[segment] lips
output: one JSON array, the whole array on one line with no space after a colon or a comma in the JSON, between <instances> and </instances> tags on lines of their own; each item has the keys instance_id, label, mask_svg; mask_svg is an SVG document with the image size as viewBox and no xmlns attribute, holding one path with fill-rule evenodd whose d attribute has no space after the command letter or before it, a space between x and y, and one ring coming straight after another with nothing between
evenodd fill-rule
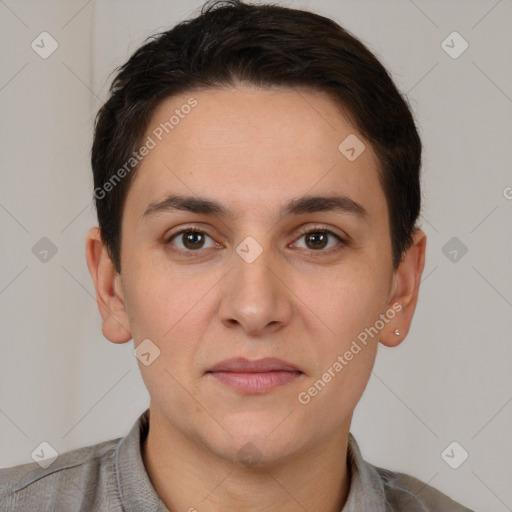
<instances>
[{"instance_id":1,"label":"lips","mask_svg":"<svg viewBox=\"0 0 512 512\"><path fill-rule=\"evenodd\" d=\"M302 373L297 367L287 362L277 358L267 358L251 361L244 358L240 357L226 360L219 363L207 371L207 373L224 372L251 373L282 372L297 372Z\"/></svg>"},{"instance_id":2,"label":"lips","mask_svg":"<svg viewBox=\"0 0 512 512\"><path fill-rule=\"evenodd\" d=\"M256 395L268 393L276 389L293 382L304 374L297 367L285 361L275 358L265 358L258 360L251 361L244 358L234 358L218 363L205 373L211 377L222 385L226 386L239 393L247 395Z\"/></svg>"}]
</instances>

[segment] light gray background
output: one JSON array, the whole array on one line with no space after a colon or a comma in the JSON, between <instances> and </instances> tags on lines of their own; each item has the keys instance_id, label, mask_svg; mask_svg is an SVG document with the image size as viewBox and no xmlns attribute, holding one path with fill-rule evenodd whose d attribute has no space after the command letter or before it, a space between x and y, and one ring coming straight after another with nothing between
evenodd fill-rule
<instances>
[{"instance_id":1,"label":"light gray background","mask_svg":"<svg viewBox=\"0 0 512 512\"><path fill-rule=\"evenodd\" d=\"M372 379L356 412L352 429L367 459L377 465L410 473L478 511L512 511L512 445L511 244L511 154L511 34L512 6L510 0L458 0L314 1L298 0L281 3L312 10L336 19L368 45L392 72L398 86L407 96L420 124L425 149L423 173L424 207L422 226L428 236L427 259L417 312L408 339L397 349L380 348ZM1 352L0 363L0 467L31 461L30 453L44 440L61 452L125 435L150 400L133 357L133 342L116 346L102 337L93 284L86 266L84 245L87 229L96 224L89 159L93 117L105 98L113 69L124 62L146 37L192 15L202 1L0 1L0 26L3 36L0 67L1 168L0 185L1 264L0 269ZM455 471L444 462L440 453L454 440L469 452L469 458ZM42 59L30 46L42 31L48 31L60 46L48 59ZM440 43L455 30L470 44L458 59L450 58ZM57 246L57 253L44 264L32 253L32 246L46 236ZM456 236L469 251L455 263L441 249Z\"/></svg>"}]
</instances>

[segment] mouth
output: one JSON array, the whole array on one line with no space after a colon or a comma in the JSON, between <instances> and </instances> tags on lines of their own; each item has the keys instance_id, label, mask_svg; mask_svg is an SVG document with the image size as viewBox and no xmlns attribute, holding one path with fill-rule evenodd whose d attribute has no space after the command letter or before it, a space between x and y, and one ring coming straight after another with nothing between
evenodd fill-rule
<instances>
[{"instance_id":1,"label":"mouth","mask_svg":"<svg viewBox=\"0 0 512 512\"><path fill-rule=\"evenodd\" d=\"M209 375L219 382L243 394L263 394L294 381L304 374L297 367L285 361L275 358L268 358L252 361L242 358L234 358L219 363L205 373Z\"/></svg>"}]
</instances>

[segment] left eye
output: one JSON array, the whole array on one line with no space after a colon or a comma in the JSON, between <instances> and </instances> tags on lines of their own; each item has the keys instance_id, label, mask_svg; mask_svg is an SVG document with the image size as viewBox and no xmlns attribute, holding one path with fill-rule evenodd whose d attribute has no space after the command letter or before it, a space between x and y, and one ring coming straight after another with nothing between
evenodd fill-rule
<instances>
[{"instance_id":1,"label":"left eye","mask_svg":"<svg viewBox=\"0 0 512 512\"><path fill-rule=\"evenodd\" d=\"M334 237L339 242L343 243L343 240L337 235L330 230L322 229L315 228L315 229L303 232L299 240L305 237L306 249L316 251L325 249L329 242L329 238ZM332 249L332 246L327 248Z\"/></svg>"}]
</instances>

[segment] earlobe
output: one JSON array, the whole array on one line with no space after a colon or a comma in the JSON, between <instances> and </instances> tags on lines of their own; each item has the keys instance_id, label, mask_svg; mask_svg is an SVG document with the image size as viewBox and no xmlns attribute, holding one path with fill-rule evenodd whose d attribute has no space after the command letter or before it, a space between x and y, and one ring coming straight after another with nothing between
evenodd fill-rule
<instances>
[{"instance_id":1,"label":"earlobe","mask_svg":"<svg viewBox=\"0 0 512 512\"><path fill-rule=\"evenodd\" d=\"M105 337L113 343L124 343L129 341L132 337L129 325L129 321L125 306L124 291L114 265L103 242L99 226L89 229L86 239L86 256L88 268L95 286L98 307L103 320L102 331Z\"/></svg>"},{"instance_id":2,"label":"earlobe","mask_svg":"<svg viewBox=\"0 0 512 512\"><path fill-rule=\"evenodd\" d=\"M426 236L423 231L418 229L414 231L413 242L404 255L400 264L395 272L394 281L391 292L391 296L388 304L388 308L399 309L394 317L384 328L380 334L380 341L383 345L391 347L399 345L405 338L409 330L415 310L417 302L422 273L424 268L426 244ZM396 308L396 304L400 304L400 308Z\"/></svg>"}]
</instances>

